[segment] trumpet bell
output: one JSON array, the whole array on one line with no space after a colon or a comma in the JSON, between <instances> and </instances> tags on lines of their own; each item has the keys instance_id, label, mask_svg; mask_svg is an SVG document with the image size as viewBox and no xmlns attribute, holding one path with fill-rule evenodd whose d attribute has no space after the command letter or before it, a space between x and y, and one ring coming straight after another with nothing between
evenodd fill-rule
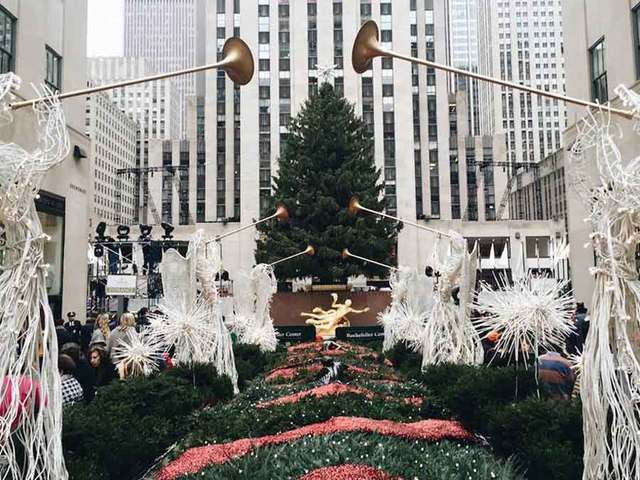
<instances>
[{"instance_id":1,"label":"trumpet bell","mask_svg":"<svg viewBox=\"0 0 640 480\"><path fill-rule=\"evenodd\" d=\"M384 55L379 45L379 29L375 21L371 20L363 24L355 39L352 52L352 64L355 71L360 74L369 69L373 58Z\"/></svg>"},{"instance_id":2,"label":"trumpet bell","mask_svg":"<svg viewBox=\"0 0 640 480\"><path fill-rule=\"evenodd\" d=\"M315 254L315 248L313 246L309 245L305 251L305 253L309 255L310 256L314 256Z\"/></svg>"},{"instance_id":3,"label":"trumpet bell","mask_svg":"<svg viewBox=\"0 0 640 480\"><path fill-rule=\"evenodd\" d=\"M224 64L222 67L233 82L239 85L246 85L252 79L254 72L254 63L253 56L247 44L242 40L236 37L228 39L225 43L223 49L223 58Z\"/></svg>"},{"instance_id":4,"label":"trumpet bell","mask_svg":"<svg viewBox=\"0 0 640 480\"><path fill-rule=\"evenodd\" d=\"M284 204L279 204L276 211L275 216L280 221L284 222L288 221L289 217L289 215L288 210Z\"/></svg>"},{"instance_id":5,"label":"trumpet bell","mask_svg":"<svg viewBox=\"0 0 640 480\"><path fill-rule=\"evenodd\" d=\"M352 197L349 203L348 210L349 215L354 215L358 213L358 212L361 208L361 206L359 202L357 197Z\"/></svg>"},{"instance_id":6,"label":"trumpet bell","mask_svg":"<svg viewBox=\"0 0 640 480\"><path fill-rule=\"evenodd\" d=\"M343 259L346 259L351 256L351 255L350 251L346 248L342 251L342 255L341 255Z\"/></svg>"}]
</instances>

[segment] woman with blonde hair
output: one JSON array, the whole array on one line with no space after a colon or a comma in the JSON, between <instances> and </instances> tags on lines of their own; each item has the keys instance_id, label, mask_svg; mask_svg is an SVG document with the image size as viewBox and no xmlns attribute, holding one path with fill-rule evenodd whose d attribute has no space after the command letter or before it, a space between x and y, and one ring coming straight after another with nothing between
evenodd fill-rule
<instances>
[{"instance_id":1,"label":"woman with blonde hair","mask_svg":"<svg viewBox=\"0 0 640 480\"><path fill-rule=\"evenodd\" d=\"M103 344L105 348L111 333L109 327L110 317L108 313L102 313L97 317L89 346L92 347L98 344Z\"/></svg>"},{"instance_id":2,"label":"woman with blonde hair","mask_svg":"<svg viewBox=\"0 0 640 480\"><path fill-rule=\"evenodd\" d=\"M124 340L125 340L138 335L135 329L135 324L136 322L135 317L131 312L123 313L120 318L118 327L110 333L107 343L107 351L112 360L115 364L114 355L116 347Z\"/></svg>"}]
</instances>

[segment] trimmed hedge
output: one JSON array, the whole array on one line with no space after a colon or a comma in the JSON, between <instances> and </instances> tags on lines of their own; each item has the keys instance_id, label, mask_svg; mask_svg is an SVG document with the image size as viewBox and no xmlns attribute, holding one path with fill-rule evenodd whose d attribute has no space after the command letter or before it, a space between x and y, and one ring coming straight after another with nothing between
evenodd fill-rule
<instances>
[{"instance_id":1,"label":"trimmed hedge","mask_svg":"<svg viewBox=\"0 0 640 480\"><path fill-rule=\"evenodd\" d=\"M236 368L238 375L238 386L240 390L244 390L247 386L249 382L267 370L270 358L273 354L266 354L260 351L259 347L255 345L241 344L236 344L233 346Z\"/></svg>"},{"instance_id":2,"label":"trimmed hedge","mask_svg":"<svg viewBox=\"0 0 640 480\"><path fill-rule=\"evenodd\" d=\"M188 432L189 418L193 411L205 405L211 405L221 400L226 400L232 397L232 387L228 378L218 376L211 366L197 365L192 369L175 368L152 376L119 381L100 389L94 401L87 405L76 405L64 410L63 443L67 465L72 480L97 479L125 480L138 478L161 455L174 443Z\"/></svg>"},{"instance_id":3,"label":"trimmed hedge","mask_svg":"<svg viewBox=\"0 0 640 480\"><path fill-rule=\"evenodd\" d=\"M428 393L421 409L421 415L426 418L456 418L469 429L486 437L496 453L505 458L514 458L530 480L579 480L582 476L583 443L581 405L578 401L564 402L538 397L534 367L525 368L483 366L479 367L444 365L430 367L424 372L420 371L421 358L403 345L398 345L386 354L397 369L409 377L423 384Z\"/></svg>"},{"instance_id":4,"label":"trimmed hedge","mask_svg":"<svg viewBox=\"0 0 640 480\"><path fill-rule=\"evenodd\" d=\"M527 478L535 480L578 480L582 479L583 463L583 436L581 406L579 402L565 402L550 400L542 400L532 397L524 401L502 407L488 412L482 430L490 439L490 443L497 454L505 458L515 456L522 467L527 473Z\"/></svg>"}]
</instances>

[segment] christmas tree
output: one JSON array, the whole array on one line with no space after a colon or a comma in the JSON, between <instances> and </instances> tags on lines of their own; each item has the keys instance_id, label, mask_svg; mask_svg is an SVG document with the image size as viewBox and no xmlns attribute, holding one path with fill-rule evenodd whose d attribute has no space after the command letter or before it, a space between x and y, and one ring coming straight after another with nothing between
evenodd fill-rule
<instances>
[{"instance_id":1,"label":"christmas tree","mask_svg":"<svg viewBox=\"0 0 640 480\"><path fill-rule=\"evenodd\" d=\"M380 170L376 168L373 154L374 142L362 120L355 114L354 106L338 95L330 84L326 83L320 87L318 94L311 97L291 123L280 161L278 178L274 179L274 194L271 199L270 210L280 201L288 207L291 219L286 223L268 222L259 227L260 235L257 245L256 260L260 263L270 263L303 250L309 245L315 246L316 255L312 257L305 256L278 266L276 272L279 278L318 277L321 282L343 281L350 275L364 274L370 277L388 273L379 267L352 259L343 259L341 255L344 248L348 248L351 252L386 263L392 263L399 227L397 223L366 214L350 215L348 211L349 200L355 195L363 205L378 211L384 210L385 205L381 197L383 188Z\"/></svg>"}]
</instances>

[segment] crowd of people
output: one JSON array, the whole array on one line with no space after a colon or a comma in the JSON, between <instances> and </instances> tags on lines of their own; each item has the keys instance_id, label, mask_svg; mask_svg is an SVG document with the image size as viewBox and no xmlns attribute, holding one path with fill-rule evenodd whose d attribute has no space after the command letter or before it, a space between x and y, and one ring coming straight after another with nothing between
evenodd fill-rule
<instances>
[{"instance_id":1,"label":"crowd of people","mask_svg":"<svg viewBox=\"0 0 640 480\"><path fill-rule=\"evenodd\" d=\"M103 313L89 317L84 325L75 319L73 312L67 314L67 322L59 321L55 324L59 349L58 366L62 381L63 406L81 402L90 402L102 387L117 379L126 378L128 373L124 368L118 367L115 355L117 348L121 342L137 335L148 324L147 309L143 308L136 314L126 312L119 316ZM164 362L165 367L171 362Z\"/></svg>"},{"instance_id":2,"label":"crowd of people","mask_svg":"<svg viewBox=\"0 0 640 480\"><path fill-rule=\"evenodd\" d=\"M58 321L56 329L60 354L58 364L62 380L63 405L67 405L79 402L90 402L101 388L117 379L125 379L129 373L123 368L118 368L115 353L120 343L137 335L148 323L148 309L144 308L135 314L127 312L119 316L103 313L89 317L84 325L77 321L73 313L68 314L67 322ZM586 309L583 304L579 304L574 316L575 333L567 340L567 344L544 353L539 359L538 372L541 388L554 397L567 399L571 396L576 378L575 373L565 356L579 354L582 349L589 323ZM485 350L485 363L498 364L509 361L505 358L501 359L494 348L499 337L499 332L492 332L483 339ZM160 364L159 369L171 367L171 354L166 354Z\"/></svg>"}]
</instances>

